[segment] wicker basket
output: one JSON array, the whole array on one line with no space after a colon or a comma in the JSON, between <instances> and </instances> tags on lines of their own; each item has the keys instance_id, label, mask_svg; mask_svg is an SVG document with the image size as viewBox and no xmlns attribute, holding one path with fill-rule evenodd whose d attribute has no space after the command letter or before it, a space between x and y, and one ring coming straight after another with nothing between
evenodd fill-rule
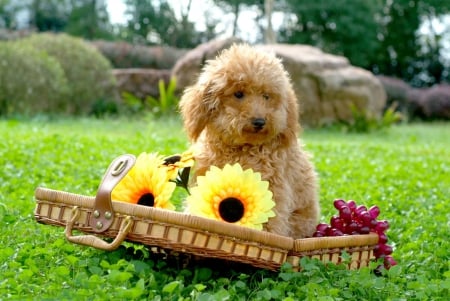
<instances>
[{"instance_id":1,"label":"wicker basket","mask_svg":"<svg viewBox=\"0 0 450 301\"><path fill-rule=\"evenodd\" d=\"M95 197L81 195L38 187L35 192L36 205L34 218L41 223L65 227L65 236L70 242L90 246L104 250L114 250L125 240L150 246L207 258L215 258L244 263L258 267L277 271L284 262L290 262L295 268L299 267L300 259L305 256L317 258L323 261L341 263L341 254L344 250L352 256L347 268L359 268L367 265L374 258L373 250L379 240L376 234L335 237L311 238L294 240L294 239L236 225L161 209L121 202L111 201L110 197L112 189L128 171L134 163L134 156L124 155L113 161L106 173ZM73 230L82 231L80 235L74 235ZM101 238L114 238L110 243Z\"/></svg>"}]
</instances>

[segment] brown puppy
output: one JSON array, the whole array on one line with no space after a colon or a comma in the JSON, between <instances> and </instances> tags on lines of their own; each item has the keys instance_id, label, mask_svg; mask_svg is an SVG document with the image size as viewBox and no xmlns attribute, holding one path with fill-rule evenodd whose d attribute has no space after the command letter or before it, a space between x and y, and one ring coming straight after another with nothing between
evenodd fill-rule
<instances>
[{"instance_id":1,"label":"brown puppy","mask_svg":"<svg viewBox=\"0 0 450 301\"><path fill-rule=\"evenodd\" d=\"M298 117L298 103L289 78L280 61L272 54L254 49L250 45L232 45L213 60L207 62L196 83L185 90L180 102L181 112L189 139L197 145L195 176L204 175L211 165L222 168L225 164L238 162L245 169L249 168L261 173L263 179L268 181L274 196L276 217L271 218L265 226L265 230L276 234L300 238L313 235L319 217L318 190L316 174L307 154L303 151L296 136L300 129Z\"/></svg>"}]
</instances>

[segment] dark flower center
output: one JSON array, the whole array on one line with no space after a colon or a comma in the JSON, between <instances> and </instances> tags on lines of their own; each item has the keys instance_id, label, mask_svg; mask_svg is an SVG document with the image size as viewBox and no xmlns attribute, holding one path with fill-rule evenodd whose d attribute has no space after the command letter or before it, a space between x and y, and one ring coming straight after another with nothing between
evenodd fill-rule
<instances>
[{"instance_id":1,"label":"dark flower center","mask_svg":"<svg viewBox=\"0 0 450 301\"><path fill-rule=\"evenodd\" d=\"M219 205L219 213L222 219L228 222L233 223L238 221L243 217L244 213L244 206L242 202L238 199L234 198L230 197L232 198L227 198L221 201Z\"/></svg>"},{"instance_id":2,"label":"dark flower center","mask_svg":"<svg viewBox=\"0 0 450 301\"><path fill-rule=\"evenodd\" d=\"M154 205L154 198L153 194L149 193L146 193L139 198L138 203L140 205L148 206L153 207Z\"/></svg>"}]
</instances>

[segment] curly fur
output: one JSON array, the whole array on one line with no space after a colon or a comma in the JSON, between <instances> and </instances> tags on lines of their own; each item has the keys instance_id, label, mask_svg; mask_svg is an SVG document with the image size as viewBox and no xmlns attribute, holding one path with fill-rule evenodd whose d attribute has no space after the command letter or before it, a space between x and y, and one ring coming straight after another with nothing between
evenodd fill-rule
<instances>
[{"instance_id":1,"label":"curly fur","mask_svg":"<svg viewBox=\"0 0 450 301\"><path fill-rule=\"evenodd\" d=\"M231 46L213 60L207 62L196 83L185 90L180 102L180 107L184 122L184 126L190 140L196 144L196 164L194 178L199 175L204 175L211 165L222 167L228 163L240 163L244 169L250 168L262 174L262 178L268 181L274 196L276 217L270 219L263 229L281 235L297 238L311 236L318 221L319 211L316 174L307 154L298 143L297 134L300 130L298 115L298 103L288 75L279 59L272 54L257 50L245 44Z\"/></svg>"}]
</instances>

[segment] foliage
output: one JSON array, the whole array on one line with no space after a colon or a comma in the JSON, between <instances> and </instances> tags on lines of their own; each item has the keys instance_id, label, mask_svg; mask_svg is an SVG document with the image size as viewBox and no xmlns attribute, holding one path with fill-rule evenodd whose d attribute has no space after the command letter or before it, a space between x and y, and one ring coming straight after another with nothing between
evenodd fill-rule
<instances>
[{"instance_id":1,"label":"foliage","mask_svg":"<svg viewBox=\"0 0 450 301\"><path fill-rule=\"evenodd\" d=\"M68 81L69 89L64 111L73 114L84 114L89 113L96 102L101 101L114 101L117 96L115 79L111 71L111 67L108 61L95 49L80 39L63 34L37 34L19 41L22 45L43 51L58 61L61 66Z\"/></svg>"},{"instance_id":2,"label":"foliage","mask_svg":"<svg viewBox=\"0 0 450 301\"><path fill-rule=\"evenodd\" d=\"M160 79L158 83L159 93L159 98L157 99L151 96L147 96L144 101L127 92L122 93L122 97L126 105L131 112L136 113L142 112L150 108L152 114L157 117L167 116L175 113L176 111L179 100L175 92L176 90L176 78L172 77L166 87L164 80Z\"/></svg>"},{"instance_id":3,"label":"foliage","mask_svg":"<svg viewBox=\"0 0 450 301\"><path fill-rule=\"evenodd\" d=\"M317 46L329 52L346 56L353 64L370 70L377 74L384 74L398 77L416 86L427 86L442 81L448 80L450 63L444 64L444 57L439 54L444 44L439 42L440 37L436 33L430 32L432 42L428 42L422 48L418 31L423 21L445 15L450 9L449 1L399 0L359 1L355 0L333 1L320 0L299 2L291 0L287 0L288 9L294 16L290 21L284 25L280 33L281 41L292 43L305 43Z\"/></svg>"},{"instance_id":4,"label":"foliage","mask_svg":"<svg viewBox=\"0 0 450 301\"><path fill-rule=\"evenodd\" d=\"M186 50L179 49L167 46L149 46L133 44L125 42L94 41L92 43L111 63L115 68L142 68L165 69L171 69L179 58L186 53Z\"/></svg>"},{"instance_id":5,"label":"foliage","mask_svg":"<svg viewBox=\"0 0 450 301\"><path fill-rule=\"evenodd\" d=\"M72 1L72 6L68 20L64 31L69 34L72 35L85 38L90 40L95 39L105 39L110 40L114 39L114 35L112 27L109 20L109 16L107 10L107 1L103 0L79 0L75 1Z\"/></svg>"},{"instance_id":6,"label":"foliage","mask_svg":"<svg viewBox=\"0 0 450 301\"><path fill-rule=\"evenodd\" d=\"M173 76L165 88L165 83L161 78L158 83L159 91L159 100L149 95L146 99L146 101L153 109L153 113L157 115L164 115L171 114L175 113L179 100L175 93L176 87L176 80Z\"/></svg>"},{"instance_id":7,"label":"foliage","mask_svg":"<svg viewBox=\"0 0 450 301\"><path fill-rule=\"evenodd\" d=\"M319 0L315 1L304 1L300 3L292 1L292 12L297 17L291 21L280 34L281 39L290 43L311 44L319 47L327 52L343 55L349 58L352 64L359 66L369 66L371 62L371 53L366 49L374 49L377 45L377 25L373 19L367 17L375 15L379 6L379 1L356 1L352 0L336 1Z\"/></svg>"},{"instance_id":8,"label":"foliage","mask_svg":"<svg viewBox=\"0 0 450 301\"><path fill-rule=\"evenodd\" d=\"M334 1L322 0L308 0L304 1L288 0L279 1L259 0L211 0L202 25L200 20L191 21L190 14L196 7L192 6L192 0L177 2L165 0L125 0L128 23L124 25L111 25L106 8L106 0L36 0L22 1L0 0L0 28L17 29L21 20L21 28L43 31L65 32L88 39L124 40L134 43L189 48L227 34L227 30L231 27L231 34L262 43L268 23L265 4L273 1L273 16L282 16L282 24L278 34L278 42L289 43L306 43L319 47L328 52L348 57L351 63L369 70L375 73L398 77L415 87L430 86L450 80L450 60L445 53L449 48L447 41L450 36L446 19L450 9L450 0L375 0L371 1L347 0ZM257 27L250 34L248 29L238 27L238 19L244 11L251 11L254 16ZM229 19L212 12L213 10L234 15L233 24L227 24ZM248 35L243 37L245 31Z\"/></svg>"},{"instance_id":9,"label":"foliage","mask_svg":"<svg viewBox=\"0 0 450 301\"><path fill-rule=\"evenodd\" d=\"M343 121L339 122L344 126L345 131L360 133L367 133L373 131L381 130L385 130L389 128L396 123L402 120L403 116L398 112L396 110L396 104L394 103L384 111L383 115L380 117L373 115L369 111L361 110L354 106L351 107L352 115L352 119L349 121Z\"/></svg>"},{"instance_id":10,"label":"foliage","mask_svg":"<svg viewBox=\"0 0 450 301\"><path fill-rule=\"evenodd\" d=\"M224 263L192 261L185 266L183 260L165 259L152 253L145 247L136 244L126 243L116 251L106 252L72 244L65 241L62 227L37 224L33 218L33 191L37 185L87 195L93 195L106 168L114 157L124 153L138 154L143 151L158 151L162 154L182 153L188 146L179 120L169 118L164 120L94 120L90 119L68 120L0 121L0 195L0 269L0 297L10 300L63 300L67 299L88 300L297 300L446 300L450 290L448 223L450 216L450 184L448 175L450 171L450 130L446 123L404 125L392 127L389 132L365 134L345 133L332 130L306 130L303 135L307 150L313 153L321 185L322 220L327 220L335 210L332 203L335 198L354 199L359 203L380 206L381 217L390 221L389 239L394 245L394 255L400 264L378 277L368 268L352 271L306 259L301 260L303 272L293 272L288 264L280 272L272 273L241 266L231 266Z\"/></svg>"},{"instance_id":11,"label":"foliage","mask_svg":"<svg viewBox=\"0 0 450 301\"><path fill-rule=\"evenodd\" d=\"M181 19L177 19L175 12L167 0L161 0L156 3L150 0L126 0L127 9L126 14L130 17L127 25L126 38L133 43L156 45L168 45L181 48L192 48L203 42L205 42L214 37L214 26L208 26L204 32L196 32L194 23L188 20L190 3L186 12L182 13Z\"/></svg>"},{"instance_id":12,"label":"foliage","mask_svg":"<svg viewBox=\"0 0 450 301\"><path fill-rule=\"evenodd\" d=\"M56 59L43 52L36 50L30 45L26 45L16 42L0 42L0 115L12 115L16 114L29 115L38 113L61 112L67 92L68 84L63 70Z\"/></svg>"},{"instance_id":13,"label":"foliage","mask_svg":"<svg viewBox=\"0 0 450 301\"><path fill-rule=\"evenodd\" d=\"M18 9L16 5L12 5L12 0L0 0L0 28L14 28L17 26L14 19Z\"/></svg>"},{"instance_id":14,"label":"foliage","mask_svg":"<svg viewBox=\"0 0 450 301\"><path fill-rule=\"evenodd\" d=\"M89 39L101 38L104 39L113 39L112 27L109 21L109 16L106 9L107 1L103 0L47 0L45 1L37 0L22 2L19 8L29 11L29 26L40 32L52 31L53 32L65 32L77 36Z\"/></svg>"}]
</instances>

